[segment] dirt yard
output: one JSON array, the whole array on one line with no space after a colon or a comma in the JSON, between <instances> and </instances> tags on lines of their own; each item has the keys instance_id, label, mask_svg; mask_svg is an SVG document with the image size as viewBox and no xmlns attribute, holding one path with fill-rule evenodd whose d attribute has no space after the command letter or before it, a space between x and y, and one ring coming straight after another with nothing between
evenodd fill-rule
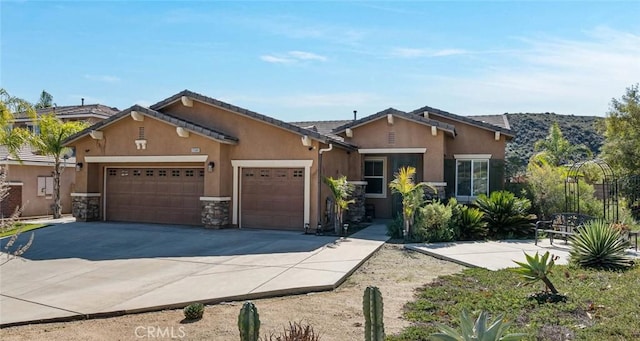
<instances>
[{"instance_id":1,"label":"dirt yard","mask_svg":"<svg viewBox=\"0 0 640 341\"><path fill-rule=\"evenodd\" d=\"M379 287L383 295L385 331L388 335L396 333L409 324L402 317L403 305L413 298L415 290L438 276L459 272L464 267L443 261L412 251L404 250L401 245L386 244L336 290L329 292L256 300L261 322L261 335L279 334L290 321L302 321L312 326L322 341L364 340L364 319L362 313L362 297L364 289L370 285ZM61 323L43 324L7 328L0 330L0 340L128 340L161 339L238 341L237 316L243 302L231 302L212 306L206 306L203 319L191 323L181 323L184 317L181 309L108 318Z\"/></svg>"}]
</instances>

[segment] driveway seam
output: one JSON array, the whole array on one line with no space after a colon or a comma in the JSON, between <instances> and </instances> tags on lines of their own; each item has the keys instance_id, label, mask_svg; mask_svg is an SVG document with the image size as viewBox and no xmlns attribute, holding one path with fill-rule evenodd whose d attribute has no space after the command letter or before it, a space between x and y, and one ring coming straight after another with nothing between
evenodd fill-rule
<instances>
[{"instance_id":1,"label":"driveway seam","mask_svg":"<svg viewBox=\"0 0 640 341\"><path fill-rule=\"evenodd\" d=\"M43 306L54 309L59 310L66 311L72 313L82 315L86 315L83 313L66 309L46 304L28 300L21 298L8 295L4 294L0 294L0 296L2 296L13 299L33 304Z\"/></svg>"},{"instance_id":2,"label":"driveway seam","mask_svg":"<svg viewBox=\"0 0 640 341\"><path fill-rule=\"evenodd\" d=\"M249 291L249 293L253 293L259 288L265 285L286 272L293 268L294 268L310 258L314 256L315 256L323 251L327 248L328 248L328 244L325 244L325 245L315 252L314 252L297 263L287 268L283 271L279 273L271 278L265 281Z\"/></svg>"}]
</instances>

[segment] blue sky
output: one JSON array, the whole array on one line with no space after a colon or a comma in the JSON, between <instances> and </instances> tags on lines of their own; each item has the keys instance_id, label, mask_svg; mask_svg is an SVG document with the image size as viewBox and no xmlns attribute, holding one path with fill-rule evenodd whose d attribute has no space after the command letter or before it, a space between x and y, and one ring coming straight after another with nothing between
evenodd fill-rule
<instances>
[{"instance_id":1,"label":"blue sky","mask_svg":"<svg viewBox=\"0 0 640 341\"><path fill-rule=\"evenodd\" d=\"M579 115L605 115L612 97L620 98L627 87L640 81L640 1L598 2L463 2L297 1L203 1L71 2L41 1L1 1L0 85L13 95L34 101L45 88L59 105L80 104L80 98L124 109L134 104L149 105L187 89L287 121L351 118L355 109L360 117L391 107L407 111L426 105L463 115L498 114L506 112L550 112Z\"/></svg>"}]
</instances>

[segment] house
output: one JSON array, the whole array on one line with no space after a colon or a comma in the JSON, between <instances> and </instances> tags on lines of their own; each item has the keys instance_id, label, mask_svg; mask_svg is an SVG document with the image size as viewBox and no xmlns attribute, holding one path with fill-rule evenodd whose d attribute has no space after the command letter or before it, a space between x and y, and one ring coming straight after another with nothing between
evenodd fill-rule
<instances>
[{"instance_id":1,"label":"house","mask_svg":"<svg viewBox=\"0 0 640 341\"><path fill-rule=\"evenodd\" d=\"M10 188L8 197L0 203L0 217L10 216L18 206L23 208L22 217L41 216L52 214L51 206L53 202L53 181L52 172L54 161L52 157L41 155L29 146L24 146L18 153L18 157L11 156L5 146L0 146L0 164L4 167ZM36 110L37 116L51 113L55 113L57 117L64 121L82 120L92 124L118 113L117 109L98 104L87 104L68 106L61 106ZM63 171L61 177L61 199L63 213L71 213L71 199L70 195L73 190L75 175L75 158L72 154L63 160ZM12 127L20 127L28 129L33 132L39 132L38 124L24 113L17 113Z\"/></svg>"},{"instance_id":2,"label":"house","mask_svg":"<svg viewBox=\"0 0 640 341\"><path fill-rule=\"evenodd\" d=\"M74 216L80 221L99 220L203 225L214 228L228 226L301 230L304 226L313 227L324 222L329 191L322 182L323 177L345 175L355 184L361 194L360 205L374 205L377 218L390 218L397 210L397 200L386 188L399 166L416 165L419 181L427 181L441 188L446 195L455 196L464 201L497 188L502 188L505 142L513 136L508 128L426 107L407 113L392 108L358 120L288 123L199 94L185 90L147 108L135 105L69 138L66 144L75 148L77 161L75 191L71 193Z\"/></svg>"}]
</instances>

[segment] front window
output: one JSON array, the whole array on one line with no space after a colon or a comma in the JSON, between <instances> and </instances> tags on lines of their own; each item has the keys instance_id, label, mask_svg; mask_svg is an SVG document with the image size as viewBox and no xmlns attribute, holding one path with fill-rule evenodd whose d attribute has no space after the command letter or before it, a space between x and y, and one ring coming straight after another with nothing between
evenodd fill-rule
<instances>
[{"instance_id":1,"label":"front window","mask_svg":"<svg viewBox=\"0 0 640 341\"><path fill-rule=\"evenodd\" d=\"M488 194L489 190L489 160L485 159L474 159L468 160L458 159L456 162L456 196L466 201L474 198L481 194Z\"/></svg>"},{"instance_id":2,"label":"front window","mask_svg":"<svg viewBox=\"0 0 640 341\"><path fill-rule=\"evenodd\" d=\"M364 180L367 181L366 192L366 197L373 198L386 198L386 158L366 158L364 161Z\"/></svg>"}]
</instances>

